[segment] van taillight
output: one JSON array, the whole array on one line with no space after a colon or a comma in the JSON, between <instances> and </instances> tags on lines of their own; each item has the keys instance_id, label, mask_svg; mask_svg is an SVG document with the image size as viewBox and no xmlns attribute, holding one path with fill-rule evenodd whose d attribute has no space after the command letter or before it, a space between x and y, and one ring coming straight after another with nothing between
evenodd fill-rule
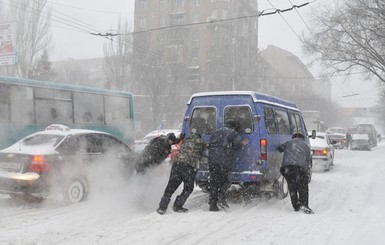
<instances>
[{"instance_id":1,"label":"van taillight","mask_svg":"<svg viewBox=\"0 0 385 245\"><path fill-rule=\"evenodd\" d=\"M40 155L34 155L32 159L31 165L30 166L29 171L39 173L48 172L49 170L49 164L46 162L44 157Z\"/></svg>"},{"instance_id":2,"label":"van taillight","mask_svg":"<svg viewBox=\"0 0 385 245\"><path fill-rule=\"evenodd\" d=\"M260 142L260 159L263 160L267 160L267 140L265 139L261 139Z\"/></svg>"}]
</instances>

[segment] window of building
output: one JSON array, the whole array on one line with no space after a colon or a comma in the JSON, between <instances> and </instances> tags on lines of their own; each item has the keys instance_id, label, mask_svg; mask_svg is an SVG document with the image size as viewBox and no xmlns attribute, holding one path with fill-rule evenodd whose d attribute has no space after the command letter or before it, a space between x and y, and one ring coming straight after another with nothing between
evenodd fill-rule
<instances>
[{"instance_id":1,"label":"window of building","mask_svg":"<svg viewBox=\"0 0 385 245\"><path fill-rule=\"evenodd\" d=\"M222 12L222 19L228 19L229 17L229 10L227 9L223 9Z\"/></svg>"},{"instance_id":2,"label":"window of building","mask_svg":"<svg viewBox=\"0 0 385 245\"><path fill-rule=\"evenodd\" d=\"M194 30L192 34L192 39L194 42L198 42L200 38L199 31L198 30Z\"/></svg>"},{"instance_id":3,"label":"window of building","mask_svg":"<svg viewBox=\"0 0 385 245\"><path fill-rule=\"evenodd\" d=\"M165 9L165 0L159 0L159 10L162 11Z\"/></svg>"},{"instance_id":4,"label":"window of building","mask_svg":"<svg viewBox=\"0 0 385 245\"><path fill-rule=\"evenodd\" d=\"M200 6L200 0L193 0L193 6Z\"/></svg>"},{"instance_id":5,"label":"window of building","mask_svg":"<svg viewBox=\"0 0 385 245\"><path fill-rule=\"evenodd\" d=\"M145 29L146 27L146 21L147 23L146 18L140 18L139 21L139 26L141 29Z\"/></svg>"},{"instance_id":6,"label":"window of building","mask_svg":"<svg viewBox=\"0 0 385 245\"><path fill-rule=\"evenodd\" d=\"M198 59L199 57L199 48L192 48L191 51L191 57L194 58Z\"/></svg>"},{"instance_id":7,"label":"window of building","mask_svg":"<svg viewBox=\"0 0 385 245\"><path fill-rule=\"evenodd\" d=\"M159 17L159 27L165 27L166 25L166 18L164 17Z\"/></svg>"},{"instance_id":8,"label":"window of building","mask_svg":"<svg viewBox=\"0 0 385 245\"><path fill-rule=\"evenodd\" d=\"M140 10L142 11L146 11L147 9L147 0L140 0L139 2Z\"/></svg>"},{"instance_id":9,"label":"window of building","mask_svg":"<svg viewBox=\"0 0 385 245\"><path fill-rule=\"evenodd\" d=\"M213 9L211 13L210 18L212 20L216 20L218 17L218 10L217 9Z\"/></svg>"},{"instance_id":10,"label":"window of building","mask_svg":"<svg viewBox=\"0 0 385 245\"><path fill-rule=\"evenodd\" d=\"M177 25L184 24L185 22L185 15L183 14L175 14L177 15L173 15L171 18L171 24L173 25Z\"/></svg>"},{"instance_id":11,"label":"window of building","mask_svg":"<svg viewBox=\"0 0 385 245\"><path fill-rule=\"evenodd\" d=\"M193 18L192 22L195 23L199 23L200 21L200 15L197 13L196 12L193 16Z\"/></svg>"},{"instance_id":12,"label":"window of building","mask_svg":"<svg viewBox=\"0 0 385 245\"><path fill-rule=\"evenodd\" d=\"M183 8L184 6L184 0L173 0L173 6L174 10L176 8Z\"/></svg>"}]
</instances>

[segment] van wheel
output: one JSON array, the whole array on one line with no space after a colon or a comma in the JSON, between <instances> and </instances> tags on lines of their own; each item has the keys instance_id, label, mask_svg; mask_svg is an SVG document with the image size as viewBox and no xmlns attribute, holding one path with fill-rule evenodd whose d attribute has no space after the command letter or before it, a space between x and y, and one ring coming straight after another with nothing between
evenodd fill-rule
<instances>
[{"instance_id":1,"label":"van wheel","mask_svg":"<svg viewBox=\"0 0 385 245\"><path fill-rule=\"evenodd\" d=\"M80 202L84 200L87 194L87 186L86 181L82 178L73 178L66 186L64 192L65 202L69 204L79 203Z\"/></svg>"},{"instance_id":2,"label":"van wheel","mask_svg":"<svg viewBox=\"0 0 385 245\"><path fill-rule=\"evenodd\" d=\"M288 185L286 179L282 176L277 180L276 185L277 183L276 197L279 199L283 199L287 197L289 191L288 190Z\"/></svg>"}]
</instances>

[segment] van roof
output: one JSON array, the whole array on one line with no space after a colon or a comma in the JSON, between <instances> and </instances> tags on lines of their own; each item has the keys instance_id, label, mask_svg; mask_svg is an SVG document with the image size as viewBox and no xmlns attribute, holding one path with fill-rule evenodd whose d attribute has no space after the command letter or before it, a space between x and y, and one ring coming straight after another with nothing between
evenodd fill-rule
<instances>
[{"instance_id":1,"label":"van roof","mask_svg":"<svg viewBox=\"0 0 385 245\"><path fill-rule=\"evenodd\" d=\"M299 111L297 107L293 102L289 101L276 97L270 95L257 92L253 91L217 91L215 92L206 92L196 93L191 96L187 104L191 104L192 100L196 97L217 96L239 95L246 95L251 96L254 102L264 103L269 104L287 107L288 108Z\"/></svg>"}]
</instances>

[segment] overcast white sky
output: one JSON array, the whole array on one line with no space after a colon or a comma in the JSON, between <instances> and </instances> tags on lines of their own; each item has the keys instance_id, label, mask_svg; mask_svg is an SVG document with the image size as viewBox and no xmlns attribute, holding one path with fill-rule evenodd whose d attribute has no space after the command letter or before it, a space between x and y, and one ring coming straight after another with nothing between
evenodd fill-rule
<instances>
[{"instance_id":1,"label":"overcast white sky","mask_svg":"<svg viewBox=\"0 0 385 245\"><path fill-rule=\"evenodd\" d=\"M129 20L133 20L134 0L111 0L107 1L93 0L49 0L54 9L53 16L54 21L53 26L54 52L51 57L53 61L70 59L101 57L103 44L106 40L102 37L89 35L85 30L104 33L116 25L119 16L127 17ZM298 56L305 63L309 60L303 56L300 44L298 37L303 31L307 31L307 25L306 20L311 10L319 4L334 0L319 0L301 8L278 15L265 16L260 18L259 23L259 45L260 49L265 49L267 45L272 44L284 49ZM375 82L363 81L357 76L353 78L349 77L332 78L332 100L346 106L351 106L366 107L375 105L377 99ZM290 8L292 5L300 5L310 1L306 0L259 0L259 11L268 10L273 8L282 9ZM69 19L69 16L73 18L73 26L83 25L85 29L74 31L74 27L68 26L70 24L62 25L63 19ZM313 75L318 76L318 68L311 68ZM360 94L352 97L343 97L352 94Z\"/></svg>"}]
</instances>

